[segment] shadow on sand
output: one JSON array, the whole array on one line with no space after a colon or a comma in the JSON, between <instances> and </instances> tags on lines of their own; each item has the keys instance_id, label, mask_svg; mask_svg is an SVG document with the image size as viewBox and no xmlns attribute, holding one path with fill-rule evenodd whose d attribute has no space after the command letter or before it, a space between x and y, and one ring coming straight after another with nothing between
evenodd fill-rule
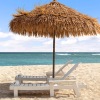
<instances>
[{"instance_id":1,"label":"shadow on sand","mask_svg":"<svg viewBox=\"0 0 100 100\"><path fill-rule=\"evenodd\" d=\"M37 98L35 97L44 98L50 98L49 93L49 91L43 91L45 92L39 91L41 92L37 91L38 92L34 91L19 91L19 97L24 98L22 97L29 98ZM13 91L8 89L10 88L9 87L11 83L0 83L0 99L3 98L14 98L13 95Z\"/></svg>"},{"instance_id":2,"label":"shadow on sand","mask_svg":"<svg viewBox=\"0 0 100 100\"><path fill-rule=\"evenodd\" d=\"M19 98L48 98L46 99L50 98L50 96L49 91L19 91ZM9 87L11 83L0 83L0 99L9 98L10 99L14 98L13 93L13 91L8 89L10 88ZM56 98L62 97L60 93L60 96L53 97L55 98L58 99ZM67 97L69 97L69 95L67 95L63 96L65 95L62 96L66 98Z\"/></svg>"}]
</instances>

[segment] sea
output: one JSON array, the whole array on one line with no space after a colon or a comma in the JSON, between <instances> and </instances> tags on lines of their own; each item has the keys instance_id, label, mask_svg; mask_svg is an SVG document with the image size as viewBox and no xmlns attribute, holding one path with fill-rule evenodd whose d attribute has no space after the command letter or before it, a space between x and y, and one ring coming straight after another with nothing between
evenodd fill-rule
<instances>
[{"instance_id":1,"label":"sea","mask_svg":"<svg viewBox=\"0 0 100 100\"><path fill-rule=\"evenodd\" d=\"M52 65L52 60L53 56L52 52L0 52L0 66L13 66L28 65ZM77 62L86 63L100 63L100 52L56 52L55 55L56 56L55 59L55 64L63 64L70 60L73 60L72 64L73 63L79 63Z\"/></svg>"}]
</instances>

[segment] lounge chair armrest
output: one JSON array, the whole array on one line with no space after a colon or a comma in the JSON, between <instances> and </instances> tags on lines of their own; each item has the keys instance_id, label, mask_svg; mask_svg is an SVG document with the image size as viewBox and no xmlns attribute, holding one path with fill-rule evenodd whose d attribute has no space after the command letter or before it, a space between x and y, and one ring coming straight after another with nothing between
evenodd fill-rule
<instances>
[{"instance_id":1,"label":"lounge chair armrest","mask_svg":"<svg viewBox=\"0 0 100 100\"><path fill-rule=\"evenodd\" d=\"M50 85L51 84L55 84L66 83L75 83L77 81L75 80L49 80Z\"/></svg>"}]
</instances>

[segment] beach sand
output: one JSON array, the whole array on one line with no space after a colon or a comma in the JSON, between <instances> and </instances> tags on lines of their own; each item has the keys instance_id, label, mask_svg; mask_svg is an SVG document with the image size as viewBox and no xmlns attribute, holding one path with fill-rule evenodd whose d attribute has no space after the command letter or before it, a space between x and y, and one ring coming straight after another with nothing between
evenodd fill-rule
<instances>
[{"instance_id":1,"label":"beach sand","mask_svg":"<svg viewBox=\"0 0 100 100\"><path fill-rule=\"evenodd\" d=\"M79 67L70 75L74 75L77 79L78 82L82 82L86 84L87 86L87 88L86 89L82 89L80 90L81 96L79 98L75 97L75 96L72 90L66 90L56 91L55 96L56 97L50 97L49 95L49 91L44 91L44 94L43 94L40 92L35 93L31 91L27 93L23 91L19 93L19 98L13 98L13 91L9 90L9 85L14 82L15 78L15 76L19 74L26 75L45 75L46 72L51 70L52 72L52 65L41 65L25 66L0 66L0 100L100 100L100 63L96 64L98 63L93 64L89 63L90 64L80 64ZM64 69L64 71L66 71L74 64L70 64L69 66ZM60 65L56 65L56 70L60 68L62 66Z\"/></svg>"}]
</instances>

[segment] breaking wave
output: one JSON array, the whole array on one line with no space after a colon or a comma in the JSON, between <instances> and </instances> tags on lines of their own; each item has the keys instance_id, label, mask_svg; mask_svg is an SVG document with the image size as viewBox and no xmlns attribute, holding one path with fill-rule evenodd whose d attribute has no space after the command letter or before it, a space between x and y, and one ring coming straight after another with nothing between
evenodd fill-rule
<instances>
[{"instance_id":1,"label":"breaking wave","mask_svg":"<svg viewBox=\"0 0 100 100\"><path fill-rule=\"evenodd\" d=\"M100 54L91 54L94 55L100 55Z\"/></svg>"},{"instance_id":2,"label":"breaking wave","mask_svg":"<svg viewBox=\"0 0 100 100\"><path fill-rule=\"evenodd\" d=\"M65 55L70 55L72 54L55 54L58 55L65 56L63 55L67 56Z\"/></svg>"}]
</instances>

